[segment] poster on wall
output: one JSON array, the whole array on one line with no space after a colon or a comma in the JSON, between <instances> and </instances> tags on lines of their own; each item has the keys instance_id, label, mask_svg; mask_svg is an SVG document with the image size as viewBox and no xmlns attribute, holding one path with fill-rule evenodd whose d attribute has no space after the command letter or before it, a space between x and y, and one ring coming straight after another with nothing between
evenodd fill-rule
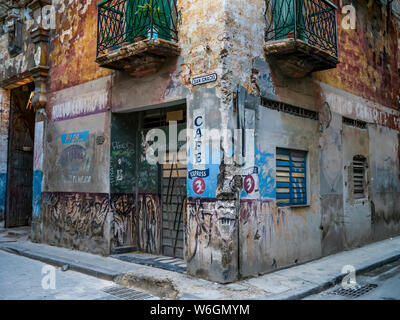
<instances>
[{"instance_id":1,"label":"poster on wall","mask_svg":"<svg viewBox=\"0 0 400 320\"><path fill-rule=\"evenodd\" d=\"M245 147L246 161L242 169L241 175L242 173L243 188L240 197L242 199L257 199L274 198L276 197L275 176L275 160L274 147L271 145L262 145L260 140L257 144L254 134L255 127L255 111L251 109L246 108L245 113L246 142Z\"/></svg>"},{"instance_id":2,"label":"poster on wall","mask_svg":"<svg viewBox=\"0 0 400 320\"><path fill-rule=\"evenodd\" d=\"M209 140L206 123L205 112L203 108L194 110L193 115L193 120L188 154L187 175L187 181L188 197L198 197L215 198L216 194L217 181L217 177L219 170L220 157L219 150L212 150L212 145Z\"/></svg>"}]
</instances>

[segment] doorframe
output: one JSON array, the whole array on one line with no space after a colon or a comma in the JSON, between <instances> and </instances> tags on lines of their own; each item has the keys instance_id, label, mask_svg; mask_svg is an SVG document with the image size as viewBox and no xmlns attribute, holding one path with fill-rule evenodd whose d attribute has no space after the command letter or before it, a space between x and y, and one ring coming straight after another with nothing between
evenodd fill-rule
<instances>
[{"instance_id":1,"label":"doorframe","mask_svg":"<svg viewBox=\"0 0 400 320\"><path fill-rule=\"evenodd\" d=\"M138 178L139 163L140 159L139 147L141 143L139 133L144 130L148 129L150 128L144 128L143 121L145 112L158 109L162 109L166 112L177 110L183 110L185 119L185 129L188 125L187 120L188 105L186 99L182 100L183 99L174 101L162 104L155 105L151 105L146 107L140 108L134 111L133 110L129 111L137 114L137 126L135 134L136 136L136 147L138 152L135 152L135 159L136 163L135 168L135 174ZM163 219L162 214L163 214L162 191L162 168L160 163L157 164L158 170L158 192L160 203L161 224L160 241L160 247L159 254L164 255L162 246L163 232ZM136 214L135 221L137 228L139 227L139 217L138 210L141 210L138 206L139 202L139 187L138 179L135 179L135 202ZM138 247L140 242L139 235L139 229L136 229L136 234L137 243ZM182 219L184 228L185 217L183 216L187 210L183 207L183 212ZM185 260L184 247L183 249L183 257ZM187 176L187 167L186 169L186 178ZM186 191L186 198L187 196L187 189ZM159 126L153 128L159 128Z\"/></svg>"},{"instance_id":2,"label":"doorframe","mask_svg":"<svg viewBox=\"0 0 400 320\"><path fill-rule=\"evenodd\" d=\"M12 91L25 85L33 84L35 89L35 84L34 79L30 76L29 76L19 81L11 84L1 89L8 91L8 113L9 119L8 117L7 140L7 149L6 154L7 158L6 167L5 195L4 218L4 228L11 228L8 224L8 208L9 188L9 181L10 177L9 173L10 163L10 159L9 155L11 142L10 136L12 120ZM34 172L33 164L34 158L32 164L32 180L31 189L33 194L33 170ZM32 207L32 202L31 204L31 223L32 221L33 212ZM36 119L36 113L35 111L34 127L35 129ZM35 151L34 148L34 136L33 139L33 155Z\"/></svg>"}]
</instances>

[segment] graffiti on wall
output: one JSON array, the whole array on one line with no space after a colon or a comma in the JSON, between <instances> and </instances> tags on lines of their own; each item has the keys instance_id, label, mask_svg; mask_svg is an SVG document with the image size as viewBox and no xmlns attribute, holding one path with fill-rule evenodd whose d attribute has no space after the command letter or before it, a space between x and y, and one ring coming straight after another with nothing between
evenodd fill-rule
<instances>
[{"instance_id":1,"label":"graffiti on wall","mask_svg":"<svg viewBox=\"0 0 400 320\"><path fill-rule=\"evenodd\" d=\"M113 238L113 246L116 247L123 246L132 245L136 244L136 235L135 196L132 194L112 194L110 198L110 206L113 212L113 222L112 226Z\"/></svg>"},{"instance_id":2,"label":"graffiti on wall","mask_svg":"<svg viewBox=\"0 0 400 320\"><path fill-rule=\"evenodd\" d=\"M112 193L130 193L134 192L136 181L136 165L135 167L136 159L136 135L133 133L136 127L136 117L132 115L126 115L112 114L111 125L110 164L110 168L109 172L110 178L110 187Z\"/></svg>"},{"instance_id":3,"label":"graffiti on wall","mask_svg":"<svg viewBox=\"0 0 400 320\"><path fill-rule=\"evenodd\" d=\"M110 175L110 184L113 191L128 192L132 192L135 184L134 157L135 153L135 146L133 142L126 141L122 142L116 140L111 142L111 152Z\"/></svg>"},{"instance_id":4,"label":"graffiti on wall","mask_svg":"<svg viewBox=\"0 0 400 320\"><path fill-rule=\"evenodd\" d=\"M189 264L196 255L201 244L206 248L210 247L212 234L213 222L212 218L215 208L215 202L205 201L198 198L194 200L190 199L187 204L187 216L185 216L186 220L184 223L185 231L185 254L186 260Z\"/></svg>"},{"instance_id":5,"label":"graffiti on wall","mask_svg":"<svg viewBox=\"0 0 400 320\"><path fill-rule=\"evenodd\" d=\"M43 195L43 208L44 239L46 243L61 245L79 250L90 251L96 253L107 253L106 249L107 245L106 240L108 237L104 226L107 217L110 211L109 198L109 194L76 193L46 192ZM93 240L92 245L89 240Z\"/></svg>"},{"instance_id":6,"label":"graffiti on wall","mask_svg":"<svg viewBox=\"0 0 400 320\"><path fill-rule=\"evenodd\" d=\"M189 198L187 206L187 214L185 224L185 257L190 269L191 261L195 262L200 260L204 263L217 264L221 268L225 269L224 276L227 279L230 273L235 267L237 261L236 240L236 233L238 221L236 214L236 210L235 201L219 201L215 199L193 198Z\"/></svg>"},{"instance_id":7,"label":"graffiti on wall","mask_svg":"<svg viewBox=\"0 0 400 320\"><path fill-rule=\"evenodd\" d=\"M157 165L152 165L146 160L146 155L150 147L149 141L146 141L146 135L148 130L140 132L141 145L140 143L140 156L138 174L138 187L140 192L146 192L157 193L158 189L159 169Z\"/></svg>"},{"instance_id":8,"label":"graffiti on wall","mask_svg":"<svg viewBox=\"0 0 400 320\"><path fill-rule=\"evenodd\" d=\"M161 231L162 225L161 206L159 196L155 194L140 194L138 200L138 238L139 242L138 245L140 249L146 252L156 254L160 254L161 246Z\"/></svg>"}]
</instances>

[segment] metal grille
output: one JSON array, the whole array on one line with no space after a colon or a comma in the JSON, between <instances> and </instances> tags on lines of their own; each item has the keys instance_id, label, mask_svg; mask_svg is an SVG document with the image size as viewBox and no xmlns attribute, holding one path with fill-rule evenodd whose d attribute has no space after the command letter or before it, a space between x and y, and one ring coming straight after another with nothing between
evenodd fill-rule
<instances>
[{"instance_id":1,"label":"metal grille","mask_svg":"<svg viewBox=\"0 0 400 320\"><path fill-rule=\"evenodd\" d=\"M178 41L177 31L178 13L176 4L176 0L103 0L98 5L98 16L97 55L105 53L108 48L117 49L124 43L134 43L138 37L147 38L158 38L170 41Z\"/></svg>"},{"instance_id":2,"label":"metal grille","mask_svg":"<svg viewBox=\"0 0 400 320\"><path fill-rule=\"evenodd\" d=\"M181 162L175 162L177 163L163 164L162 169L162 189L163 211L163 227L162 240L163 254L169 256L183 258L183 218L185 201L187 193L186 182L186 164ZM174 159L178 159L176 155L173 155Z\"/></svg>"},{"instance_id":3,"label":"metal grille","mask_svg":"<svg viewBox=\"0 0 400 320\"><path fill-rule=\"evenodd\" d=\"M338 56L337 41L336 6L327 0L266 0L266 5L265 18L267 27L266 30L266 41L290 39L297 40L301 40L321 49L336 57Z\"/></svg>"},{"instance_id":4,"label":"metal grille","mask_svg":"<svg viewBox=\"0 0 400 320\"><path fill-rule=\"evenodd\" d=\"M306 183L306 152L277 148L276 155L276 178L277 188L276 192L277 204L279 206L296 205L307 204Z\"/></svg>"},{"instance_id":5,"label":"metal grille","mask_svg":"<svg viewBox=\"0 0 400 320\"><path fill-rule=\"evenodd\" d=\"M343 123L347 125L348 125L362 129L366 129L366 122L360 120L356 120L344 117L343 118Z\"/></svg>"},{"instance_id":6,"label":"metal grille","mask_svg":"<svg viewBox=\"0 0 400 320\"><path fill-rule=\"evenodd\" d=\"M152 295L129 288L120 286L110 286L112 287L107 287L102 290L104 292L120 299L125 300L143 300L155 298Z\"/></svg>"},{"instance_id":7,"label":"metal grille","mask_svg":"<svg viewBox=\"0 0 400 320\"><path fill-rule=\"evenodd\" d=\"M145 129L160 127L167 126L169 122L169 114L176 112L181 112L182 114L180 120L176 120L178 124L186 123L186 105L180 105L173 108L164 109L166 108L149 110L143 112L143 120L142 127Z\"/></svg>"},{"instance_id":8,"label":"metal grille","mask_svg":"<svg viewBox=\"0 0 400 320\"><path fill-rule=\"evenodd\" d=\"M267 108L279 111L303 118L306 118L314 120L318 120L318 113L314 111L309 110L299 107L284 103L262 98L262 105Z\"/></svg>"},{"instance_id":9,"label":"metal grille","mask_svg":"<svg viewBox=\"0 0 400 320\"><path fill-rule=\"evenodd\" d=\"M375 284L367 284L365 285L360 285L356 288L353 289L349 288L350 289L339 288L333 291L329 292L329 294L334 295L339 295L351 298L357 298L369 292L378 286Z\"/></svg>"},{"instance_id":10,"label":"metal grille","mask_svg":"<svg viewBox=\"0 0 400 320\"><path fill-rule=\"evenodd\" d=\"M357 199L364 198L365 196L365 190L364 186L365 178L365 163L366 159L364 157L360 156L355 156L353 159L352 167L353 173L353 188L354 198Z\"/></svg>"}]
</instances>

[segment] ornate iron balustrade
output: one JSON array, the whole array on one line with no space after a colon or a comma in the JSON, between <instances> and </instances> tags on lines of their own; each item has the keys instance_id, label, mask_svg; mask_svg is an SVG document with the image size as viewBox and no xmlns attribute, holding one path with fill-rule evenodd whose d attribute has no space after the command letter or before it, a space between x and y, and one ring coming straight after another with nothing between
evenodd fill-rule
<instances>
[{"instance_id":1,"label":"ornate iron balustrade","mask_svg":"<svg viewBox=\"0 0 400 320\"><path fill-rule=\"evenodd\" d=\"M159 38L170 41L178 41L178 36L177 31L178 13L176 4L177 0L104 0L97 4L98 10L97 43L97 56L101 54L106 53L108 49L116 49L127 43L133 43L145 39Z\"/></svg>"},{"instance_id":2,"label":"ornate iron balustrade","mask_svg":"<svg viewBox=\"0 0 400 320\"><path fill-rule=\"evenodd\" d=\"M266 41L283 40L287 39L300 40L325 51L337 58L338 57L337 40L337 29L336 14L337 6L326 0L266 0L265 20L267 25L266 32Z\"/></svg>"}]
</instances>

